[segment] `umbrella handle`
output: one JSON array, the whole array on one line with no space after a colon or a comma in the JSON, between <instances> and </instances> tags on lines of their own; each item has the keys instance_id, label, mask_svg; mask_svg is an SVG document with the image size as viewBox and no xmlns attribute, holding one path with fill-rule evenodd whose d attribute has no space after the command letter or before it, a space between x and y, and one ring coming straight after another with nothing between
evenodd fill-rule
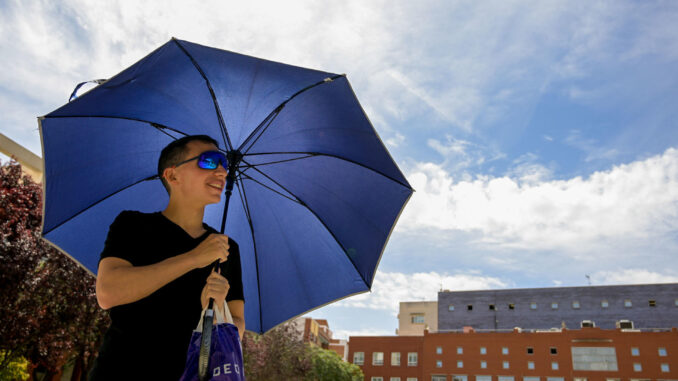
<instances>
[{"instance_id":1,"label":"umbrella handle","mask_svg":"<svg viewBox=\"0 0 678 381\"><path fill-rule=\"evenodd\" d=\"M213 307L214 299L210 297L208 307L203 318L203 325L201 339L201 344L199 353L198 366L199 379L203 381L207 380L209 376L209 372L208 372L211 347L212 332L214 315L214 311ZM220 260L216 260L213 265L212 271L216 271L220 263Z\"/></svg>"}]
</instances>

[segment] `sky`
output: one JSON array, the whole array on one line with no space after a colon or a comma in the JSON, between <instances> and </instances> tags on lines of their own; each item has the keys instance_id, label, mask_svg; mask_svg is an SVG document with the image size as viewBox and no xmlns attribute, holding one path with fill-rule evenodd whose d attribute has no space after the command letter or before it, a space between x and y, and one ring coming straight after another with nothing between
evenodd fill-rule
<instances>
[{"instance_id":1,"label":"sky","mask_svg":"<svg viewBox=\"0 0 678 381\"><path fill-rule=\"evenodd\" d=\"M245 2L165 0L161 2L64 0L60 2L0 0L0 132L41 156L41 142L36 118L65 104L76 83L115 75L173 37L267 59L346 75L375 129L415 191L398 222L385 249L370 293L353 296L313 311L306 316L327 319L335 337L395 334L399 301L437 300L437 291L566 286L649 283L678 281L678 83L678 3L667 1L327 1Z\"/></svg>"}]
</instances>

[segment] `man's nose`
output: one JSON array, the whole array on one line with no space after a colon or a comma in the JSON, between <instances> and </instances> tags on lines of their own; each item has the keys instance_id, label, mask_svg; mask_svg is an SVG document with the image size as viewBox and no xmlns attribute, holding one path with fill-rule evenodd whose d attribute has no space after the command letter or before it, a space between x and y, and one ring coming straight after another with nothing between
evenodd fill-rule
<instances>
[{"instance_id":1,"label":"man's nose","mask_svg":"<svg viewBox=\"0 0 678 381\"><path fill-rule=\"evenodd\" d=\"M225 168L220 162L218 166L215 170L215 173L219 175L223 175L225 177L227 176L228 172L226 168Z\"/></svg>"}]
</instances>

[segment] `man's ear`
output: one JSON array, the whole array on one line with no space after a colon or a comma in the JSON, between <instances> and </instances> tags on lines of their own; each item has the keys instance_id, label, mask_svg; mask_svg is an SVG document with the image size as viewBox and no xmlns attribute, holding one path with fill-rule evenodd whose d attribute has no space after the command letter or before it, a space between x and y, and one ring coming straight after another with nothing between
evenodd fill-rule
<instances>
[{"instance_id":1,"label":"man's ear","mask_svg":"<svg viewBox=\"0 0 678 381\"><path fill-rule=\"evenodd\" d=\"M168 184L176 184L177 180L177 175L176 171L174 167L167 167L163 172L163 177Z\"/></svg>"}]
</instances>

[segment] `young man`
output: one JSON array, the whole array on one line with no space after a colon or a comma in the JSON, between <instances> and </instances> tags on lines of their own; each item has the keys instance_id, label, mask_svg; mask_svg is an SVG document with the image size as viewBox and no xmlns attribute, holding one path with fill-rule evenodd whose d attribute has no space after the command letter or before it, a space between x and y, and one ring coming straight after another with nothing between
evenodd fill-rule
<instances>
[{"instance_id":1,"label":"young man","mask_svg":"<svg viewBox=\"0 0 678 381\"><path fill-rule=\"evenodd\" d=\"M177 380L182 375L191 336L209 299L214 298L216 308L222 309L225 300L242 338L245 329L244 316L244 304L238 243L202 222L206 204L218 203L225 188L227 172L225 157L218 150L217 142L204 134L177 139L162 150L158 166L158 173L170 196L169 203L164 211L149 214L131 211L122 211L111 225L99 265L96 286L97 301L102 308L110 310L111 322L88 380ZM217 260L221 261L218 271L213 273L211 265Z\"/></svg>"}]
</instances>

